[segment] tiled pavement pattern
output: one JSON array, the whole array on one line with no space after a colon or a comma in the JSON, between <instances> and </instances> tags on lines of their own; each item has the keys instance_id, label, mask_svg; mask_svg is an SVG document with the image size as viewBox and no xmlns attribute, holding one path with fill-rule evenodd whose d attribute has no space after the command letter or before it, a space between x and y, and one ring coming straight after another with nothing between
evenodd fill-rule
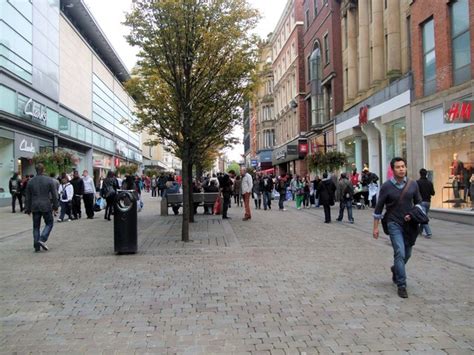
<instances>
[{"instance_id":1,"label":"tiled pavement pattern","mask_svg":"<svg viewBox=\"0 0 474 355\"><path fill-rule=\"evenodd\" d=\"M331 354L335 353L392 354L470 354L474 353L473 270L473 236L471 227L433 220L434 239L418 241L408 267L409 299L399 299L391 282L389 268L393 252L385 237L376 242L370 237L371 210L355 211L356 224L340 223L324 224L321 209L277 211L254 211L251 222L241 222L242 208L230 208L231 223L215 217L198 215L192 229L192 243L180 243L180 218L159 216L159 201L146 198L144 211L139 214L139 254L116 257L113 253L112 223L104 221L101 212L97 219L55 224L49 244L50 252L33 253L29 218L23 215L11 215L6 208L0 211L0 353L209 354Z\"/></svg>"}]
</instances>

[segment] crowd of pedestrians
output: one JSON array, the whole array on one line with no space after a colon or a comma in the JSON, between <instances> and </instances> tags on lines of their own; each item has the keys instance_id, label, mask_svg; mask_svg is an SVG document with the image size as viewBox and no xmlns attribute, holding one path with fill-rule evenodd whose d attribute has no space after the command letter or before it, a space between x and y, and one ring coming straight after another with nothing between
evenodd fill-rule
<instances>
[{"instance_id":1,"label":"crowd of pedestrians","mask_svg":"<svg viewBox=\"0 0 474 355\"><path fill-rule=\"evenodd\" d=\"M353 208L374 208L373 238L379 239L379 224L382 223L384 233L389 236L394 252L394 261L391 267L392 279L397 286L399 297L408 298L407 285L406 265L412 254L412 249L418 235L423 233L426 238L432 237L428 216L432 196L436 195L432 183L428 178L427 169L421 169L419 179L415 181L406 177L406 161L402 158L394 158L390 164L393 175L379 187L378 176L365 167L360 175L355 168L349 173L342 173L338 176L324 172L321 177L300 176L283 173L277 177L272 174L258 172L252 176L245 167L240 168L240 175L231 169L228 173L221 173L194 179L192 186L193 193L218 193L223 202L222 209L216 209L215 204L204 203L204 215L222 213L222 219L231 219L228 213L232 200L236 206L243 206L243 221L252 220L251 202L253 198L255 210L271 211L273 201L278 201L278 211L286 211L285 204L286 200L293 200L297 210L324 207L324 223L331 223L331 207L338 203L339 211L336 221L342 222L346 209L348 222L354 224ZM48 177L44 174L44 167L40 164L36 167L37 175L26 176L22 179L15 172L8 183L12 199L12 212L16 214L16 201L22 213L33 214L33 235L35 251L48 250L47 241L53 227L53 222L59 211L58 222L82 219L82 200L88 220L94 218L94 212L97 208L97 201L106 200L99 205L105 206L104 219L111 221L115 196L119 189L135 191L140 210L143 206L141 197L142 191L150 192L152 198L160 197L164 198L169 194L181 192L181 181L173 174L163 174L150 176L126 175L123 179L117 176L111 171L96 185L85 169L81 176L77 170L70 175L64 173L57 177L53 174ZM179 214L180 203L172 206L174 214ZM200 203L194 203L193 210L195 214ZM45 224L44 230L40 231L41 219Z\"/></svg>"}]
</instances>

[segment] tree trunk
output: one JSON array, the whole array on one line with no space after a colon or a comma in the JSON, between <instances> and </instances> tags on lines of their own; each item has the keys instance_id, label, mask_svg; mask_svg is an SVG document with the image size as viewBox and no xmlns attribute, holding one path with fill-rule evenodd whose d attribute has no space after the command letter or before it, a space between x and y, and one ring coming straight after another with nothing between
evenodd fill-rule
<instances>
[{"instance_id":1,"label":"tree trunk","mask_svg":"<svg viewBox=\"0 0 474 355\"><path fill-rule=\"evenodd\" d=\"M194 210L193 197L193 193L192 188L190 188L189 193L190 204L189 217L189 221L192 223L194 223ZM193 168L193 164L190 160L188 163L188 169L189 173L188 182L190 187L192 187L193 176L192 174Z\"/></svg>"},{"instance_id":2,"label":"tree trunk","mask_svg":"<svg viewBox=\"0 0 474 355\"><path fill-rule=\"evenodd\" d=\"M189 182L189 176L192 176L192 172L189 171L190 151L189 147L189 143L184 143L182 166L182 172L183 194L183 208L182 231L182 242L189 242L190 203L190 196L189 192L191 189Z\"/></svg>"}]
</instances>

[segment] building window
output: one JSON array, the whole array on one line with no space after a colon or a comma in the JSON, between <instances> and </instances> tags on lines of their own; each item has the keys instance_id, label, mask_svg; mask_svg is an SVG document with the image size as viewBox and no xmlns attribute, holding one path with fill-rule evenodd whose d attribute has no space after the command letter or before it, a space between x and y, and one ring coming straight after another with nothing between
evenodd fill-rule
<instances>
[{"instance_id":1,"label":"building window","mask_svg":"<svg viewBox=\"0 0 474 355\"><path fill-rule=\"evenodd\" d=\"M313 0L314 12L314 16L316 17L318 13L318 9L317 5L318 6L317 4L318 0Z\"/></svg>"},{"instance_id":2,"label":"building window","mask_svg":"<svg viewBox=\"0 0 474 355\"><path fill-rule=\"evenodd\" d=\"M327 32L324 36L324 43L325 59L325 63L326 65L329 64L330 60L330 54L329 41L328 34Z\"/></svg>"},{"instance_id":3,"label":"building window","mask_svg":"<svg viewBox=\"0 0 474 355\"><path fill-rule=\"evenodd\" d=\"M369 14L369 22L372 23L372 0L368 0Z\"/></svg>"},{"instance_id":4,"label":"building window","mask_svg":"<svg viewBox=\"0 0 474 355\"><path fill-rule=\"evenodd\" d=\"M409 15L406 19L407 37L407 45L408 63L408 69L412 70L411 69L411 18Z\"/></svg>"},{"instance_id":5,"label":"building window","mask_svg":"<svg viewBox=\"0 0 474 355\"><path fill-rule=\"evenodd\" d=\"M468 0L458 0L451 5L451 24L452 50L453 76L454 84L457 85L469 80L471 78L470 71L471 58L470 53L470 42L469 19L469 15Z\"/></svg>"},{"instance_id":6,"label":"building window","mask_svg":"<svg viewBox=\"0 0 474 355\"><path fill-rule=\"evenodd\" d=\"M348 46L348 19L347 15L345 16L344 17L344 48L347 48Z\"/></svg>"},{"instance_id":7,"label":"building window","mask_svg":"<svg viewBox=\"0 0 474 355\"><path fill-rule=\"evenodd\" d=\"M307 9L305 13L305 24L306 30L309 26L309 9Z\"/></svg>"},{"instance_id":8,"label":"building window","mask_svg":"<svg viewBox=\"0 0 474 355\"><path fill-rule=\"evenodd\" d=\"M310 57L310 69L311 91L311 125L314 126L322 123L324 114L324 105L323 94L321 86L322 70L320 49L317 45Z\"/></svg>"},{"instance_id":9,"label":"building window","mask_svg":"<svg viewBox=\"0 0 474 355\"><path fill-rule=\"evenodd\" d=\"M423 62L424 84L424 95L426 96L431 94L436 91L436 62L435 51L434 28L434 21L435 20L431 19L423 25L422 31L423 39Z\"/></svg>"}]
</instances>

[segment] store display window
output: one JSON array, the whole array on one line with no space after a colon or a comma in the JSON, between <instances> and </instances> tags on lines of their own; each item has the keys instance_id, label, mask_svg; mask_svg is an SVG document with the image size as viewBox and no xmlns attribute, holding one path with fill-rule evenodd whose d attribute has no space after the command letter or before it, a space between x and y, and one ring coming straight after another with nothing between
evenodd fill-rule
<instances>
[{"instance_id":1,"label":"store display window","mask_svg":"<svg viewBox=\"0 0 474 355\"><path fill-rule=\"evenodd\" d=\"M426 147L426 167L430 173L430 178L433 182L436 194L432 199L432 207L439 208L456 209L470 211L473 206L472 201L471 186L473 178L472 177L474 166L474 125L425 137Z\"/></svg>"}]
</instances>

